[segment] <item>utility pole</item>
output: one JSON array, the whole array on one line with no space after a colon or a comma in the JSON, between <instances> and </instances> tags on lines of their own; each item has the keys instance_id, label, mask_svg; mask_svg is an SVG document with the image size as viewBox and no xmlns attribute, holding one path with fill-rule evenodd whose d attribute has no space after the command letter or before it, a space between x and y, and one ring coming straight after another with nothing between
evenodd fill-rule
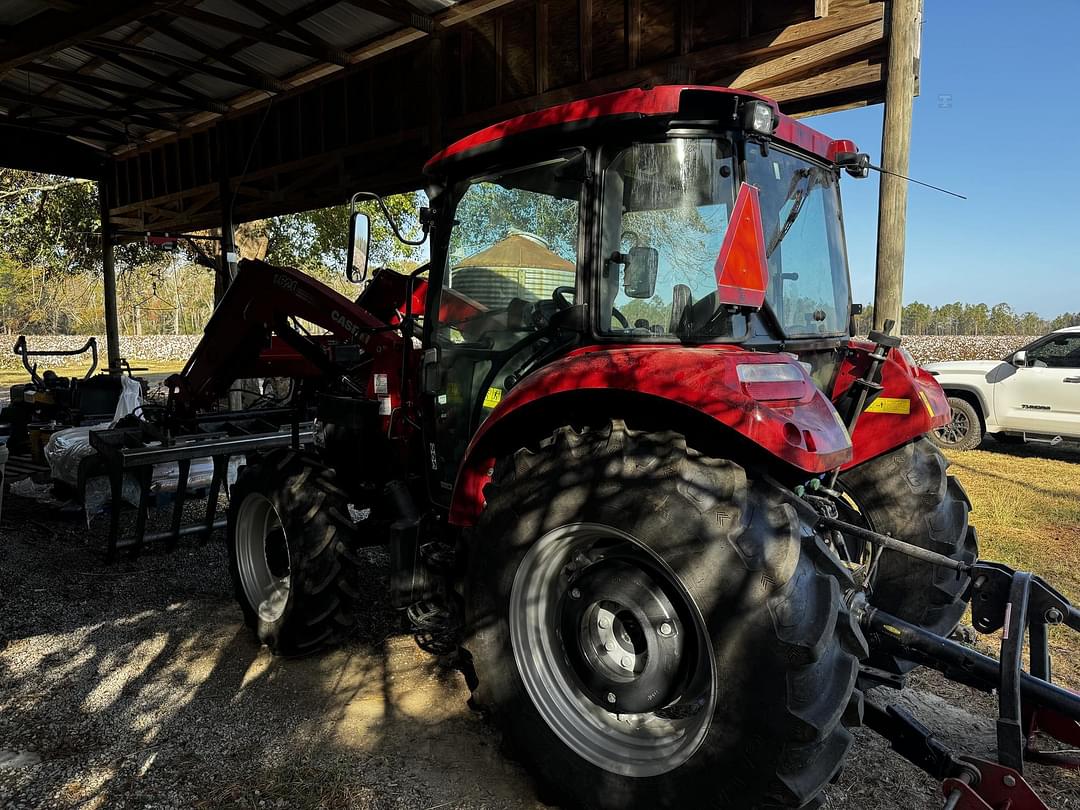
<instances>
[{"instance_id":1,"label":"utility pole","mask_svg":"<svg viewBox=\"0 0 1080 810\"><path fill-rule=\"evenodd\" d=\"M913 101L916 89L916 61L921 13L921 0L891 0L889 16L889 48L881 158L881 164L885 171L908 175ZM881 329L886 320L894 320L896 334L901 332L901 323L906 230L907 181L882 172L880 176L878 239L874 307L874 329Z\"/></svg>"}]
</instances>

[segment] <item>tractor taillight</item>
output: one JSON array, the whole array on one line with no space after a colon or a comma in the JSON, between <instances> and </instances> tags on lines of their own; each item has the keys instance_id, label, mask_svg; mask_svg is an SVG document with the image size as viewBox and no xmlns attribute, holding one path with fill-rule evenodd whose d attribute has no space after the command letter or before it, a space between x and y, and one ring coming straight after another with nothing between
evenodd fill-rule
<instances>
[{"instance_id":1,"label":"tractor taillight","mask_svg":"<svg viewBox=\"0 0 1080 810\"><path fill-rule=\"evenodd\" d=\"M811 386L801 368L791 363L750 363L737 365L737 376L749 396L758 401L771 401L800 399L808 393Z\"/></svg>"},{"instance_id":2,"label":"tractor taillight","mask_svg":"<svg viewBox=\"0 0 1080 810\"><path fill-rule=\"evenodd\" d=\"M744 383L771 382L802 382L805 378L798 368L788 363L755 363L751 364L738 364L737 369L738 379Z\"/></svg>"}]
</instances>

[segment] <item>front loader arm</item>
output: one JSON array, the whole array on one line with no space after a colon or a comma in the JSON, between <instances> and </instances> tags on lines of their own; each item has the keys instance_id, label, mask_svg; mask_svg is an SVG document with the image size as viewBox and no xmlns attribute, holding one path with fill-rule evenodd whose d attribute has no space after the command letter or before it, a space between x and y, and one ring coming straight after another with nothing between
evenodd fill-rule
<instances>
[{"instance_id":1,"label":"front loader arm","mask_svg":"<svg viewBox=\"0 0 1080 810\"><path fill-rule=\"evenodd\" d=\"M292 268L274 266L259 260L241 260L236 276L206 325L203 336L182 371L169 379L168 384L178 405L185 408L201 407L224 395L236 379L252 376L318 376L323 371L299 350L272 335L291 318L301 319L326 329L329 334L308 337L312 350L324 353L326 345L332 343L356 343L367 346L371 342L399 340L398 336L386 330L387 324L360 306L318 281Z\"/></svg>"}]
</instances>

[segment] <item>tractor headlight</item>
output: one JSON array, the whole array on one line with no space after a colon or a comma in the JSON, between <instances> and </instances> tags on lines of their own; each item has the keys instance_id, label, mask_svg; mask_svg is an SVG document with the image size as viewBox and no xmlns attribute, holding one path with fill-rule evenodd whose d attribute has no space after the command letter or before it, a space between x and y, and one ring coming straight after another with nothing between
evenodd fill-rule
<instances>
[{"instance_id":1,"label":"tractor headlight","mask_svg":"<svg viewBox=\"0 0 1080 810\"><path fill-rule=\"evenodd\" d=\"M744 129L763 135L771 135L777 127L779 120L772 106L763 101L754 100L745 102L742 107L742 124Z\"/></svg>"}]
</instances>

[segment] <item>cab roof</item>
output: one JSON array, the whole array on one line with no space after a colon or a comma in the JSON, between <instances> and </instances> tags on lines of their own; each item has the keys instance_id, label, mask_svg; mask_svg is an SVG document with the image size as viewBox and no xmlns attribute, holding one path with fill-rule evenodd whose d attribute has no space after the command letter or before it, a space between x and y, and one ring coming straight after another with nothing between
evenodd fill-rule
<instances>
[{"instance_id":1,"label":"cab roof","mask_svg":"<svg viewBox=\"0 0 1080 810\"><path fill-rule=\"evenodd\" d=\"M776 111L779 121L773 137L830 161L838 151L855 151L851 141L836 141L789 116L780 113L776 102L750 91L703 85L669 85L646 89L636 88L569 102L521 115L487 127L455 142L432 157L424 167L424 172L429 175L438 173L439 166L447 161L468 158L506 138L545 129L597 119L620 117L643 118L653 116L674 116L684 109L689 93L700 99L702 94L715 94L765 101Z\"/></svg>"}]
</instances>

